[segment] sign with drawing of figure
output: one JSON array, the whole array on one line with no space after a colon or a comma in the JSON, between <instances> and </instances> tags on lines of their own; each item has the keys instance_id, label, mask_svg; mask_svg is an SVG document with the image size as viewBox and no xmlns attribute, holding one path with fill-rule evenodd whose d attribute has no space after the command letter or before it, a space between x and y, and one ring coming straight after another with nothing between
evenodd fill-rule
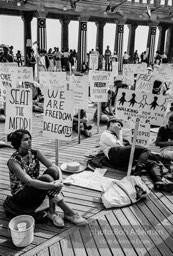
<instances>
[{"instance_id":1,"label":"sign with drawing of figure","mask_svg":"<svg viewBox=\"0 0 173 256\"><path fill-rule=\"evenodd\" d=\"M5 129L5 133L9 133L18 129L24 129L28 130L32 133L32 91L29 87L28 89L22 88L7 88L6 101L6 114Z\"/></svg>"},{"instance_id":2,"label":"sign with drawing of figure","mask_svg":"<svg viewBox=\"0 0 173 256\"><path fill-rule=\"evenodd\" d=\"M108 92L109 79L109 75L107 71L90 71L89 73L90 89L91 97L91 101L96 102L107 102L108 100L108 95L107 90Z\"/></svg>"},{"instance_id":3,"label":"sign with drawing of figure","mask_svg":"<svg viewBox=\"0 0 173 256\"><path fill-rule=\"evenodd\" d=\"M78 109L88 109L88 89L89 81L88 76L70 76L70 89L72 89L75 93L75 108Z\"/></svg>"},{"instance_id":4,"label":"sign with drawing of figure","mask_svg":"<svg viewBox=\"0 0 173 256\"><path fill-rule=\"evenodd\" d=\"M150 123L148 122L144 123L140 123L138 129L137 137L136 141L136 145L147 147L149 147L150 133ZM131 143L133 143L133 140L135 128L135 122L131 121L130 122L130 133Z\"/></svg>"},{"instance_id":5,"label":"sign with drawing of figure","mask_svg":"<svg viewBox=\"0 0 173 256\"><path fill-rule=\"evenodd\" d=\"M71 91L65 91L61 89L53 88L45 88L44 91L44 106L43 127L43 136L56 139L69 141L72 137L72 127L74 108L74 93L71 89Z\"/></svg>"},{"instance_id":6,"label":"sign with drawing of figure","mask_svg":"<svg viewBox=\"0 0 173 256\"><path fill-rule=\"evenodd\" d=\"M151 124L160 126L163 125L165 110L166 112L167 105L169 100L169 96L157 95L140 91L136 91L124 89L119 89L116 99L116 117L125 120L127 120L132 117L136 119L137 117L141 120L149 120Z\"/></svg>"}]
</instances>

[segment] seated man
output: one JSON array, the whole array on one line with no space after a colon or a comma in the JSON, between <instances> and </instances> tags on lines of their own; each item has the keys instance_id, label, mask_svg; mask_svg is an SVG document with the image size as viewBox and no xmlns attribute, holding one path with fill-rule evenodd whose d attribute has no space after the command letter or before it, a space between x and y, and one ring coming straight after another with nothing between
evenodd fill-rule
<instances>
[{"instance_id":1,"label":"seated man","mask_svg":"<svg viewBox=\"0 0 173 256\"><path fill-rule=\"evenodd\" d=\"M117 119L113 118L111 119L110 119L107 125L107 130L106 130L101 134L100 141L100 146L103 151L105 155L109 160L111 164L115 167L122 166L128 167L131 149L131 145L124 145L122 133L122 127L123 125L121 121ZM165 183L162 181L161 172L159 165L156 165L156 162L152 160L149 160L150 153L148 149L144 147L136 145L135 148L134 154L134 158L137 162L134 172L132 172L132 175L140 175L143 169L147 171L154 183L154 187L159 190L168 192L172 192L173 190L173 183Z\"/></svg>"},{"instance_id":2,"label":"seated man","mask_svg":"<svg viewBox=\"0 0 173 256\"><path fill-rule=\"evenodd\" d=\"M88 130L91 130L92 128L92 126L91 125L87 125L88 120L87 118L86 111L82 109L80 111L80 130L81 134L82 134L87 137L91 137L92 133ZM73 118L73 130L77 132L78 132L78 113L74 115Z\"/></svg>"},{"instance_id":3,"label":"seated man","mask_svg":"<svg viewBox=\"0 0 173 256\"><path fill-rule=\"evenodd\" d=\"M173 114L169 117L168 122L165 126L161 126L158 131L155 143L155 145L160 147L161 148L160 152L160 156L166 159L173 161Z\"/></svg>"}]
</instances>

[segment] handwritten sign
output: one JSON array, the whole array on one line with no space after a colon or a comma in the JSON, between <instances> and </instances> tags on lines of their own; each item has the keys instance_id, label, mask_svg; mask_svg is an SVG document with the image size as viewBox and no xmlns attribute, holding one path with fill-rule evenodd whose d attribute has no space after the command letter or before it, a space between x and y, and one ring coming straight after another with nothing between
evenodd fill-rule
<instances>
[{"instance_id":1,"label":"handwritten sign","mask_svg":"<svg viewBox=\"0 0 173 256\"><path fill-rule=\"evenodd\" d=\"M136 145L147 147L149 147L150 133L150 123L140 123L139 125L137 137L136 141ZM131 141L131 143L133 143L133 139L135 127L135 123L131 121L130 124Z\"/></svg>"},{"instance_id":2,"label":"handwritten sign","mask_svg":"<svg viewBox=\"0 0 173 256\"><path fill-rule=\"evenodd\" d=\"M66 87L66 72L46 72L43 71L39 72L39 77L41 88L45 87L49 87L64 88Z\"/></svg>"},{"instance_id":3,"label":"handwritten sign","mask_svg":"<svg viewBox=\"0 0 173 256\"><path fill-rule=\"evenodd\" d=\"M113 61L112 64L112 72L116 77L118 74L118 62Z\"/></svg>"},{"instance_id":4,"label":"handwritten sign","mask_svg":"<svg viewBox=\"0 0 173 256\"><path fill-rule=\"evenodd\" d=\"M90 71L89 73L89 77L91 92L91 101L96 102L107 102L108 98L107 89L108 91L109 77L108 72L104 71Z\"/></svg>"},{"instance_id":5,"label":"handwritten sign","mask_svg":"<svg viewBox=\"0 0 173 256\"><path fill-rule=\"evenodd\" d=\"M157 95L140 91L136 91L123 89L119 89L118 91L116 103L116 112L117 118L122 118L120 119L126 120L131 117L138 118L145 120L149 120L151 124L160 126L163 125L164 119L164 115L167 108L168 100L169 102L169 96Z\"/></svg>"},{"instance_id":6,"label":"handwritten sign","mask_svg":"<svg viewBox=\"0 0 173 256\"><path fill-rule=\"evenodd\" d=\"M155 79L165 82L172 82L173 66L173 64L162 64L158 66L155 66L154 68L153 75L157 78Z\"/></svg>"},{"instance_id":7,"label":"handwritten sign","mask_svg":"<svg viewBox=\"0 0 173 256\"><path fill-rule=\"evenodd\" d=\"M89 64L89 68L93 70L99 69L98 68L98 56L100 56L96 53L91 53L93 54L90 54Z\"/></svg>"},{"instance_id":8,"label":"handwritten sign","mask_svg":"<svg viewBox=\"0 0 173 256\"><path fill-rule=\"evenodd\" d=\"M154 81L154 77L152 75L146 74L137 74L136 81L136 85L135 90L148 92L148 93L152 93Z\"/></svg>"},{"instance_id":9,"label":"handwritten sign","mask_svg":"<svg viewBox=\"0 0 173 256\"><path fill-rule=\"evenodd\" d=\"M64 91L61 89L44 88L44 108L43 129L43 136L44 136L61 140L71 140L72 136L72 127L74 108L74 92L72 91Z\"/></svg>"},{"instance_id":10,"label":"handwritten sign","mask_svg":"<svg viewBox=\"0 0 173 256\"><path fill-rule=\"evenodd\" d=\"M31 67L16 67L13 69L17 71L15 71L17 74L17 80L23 82L33 82L33 68Z\"/></svg>"},{"instance_id":11,"label":"handwritten sign","mask_svg":"<svg viewBox=\"0 0 173 256\"><path fill-rule=\"evenodd\" d=\"M70 87L75 93L75 108L78 109L88 109L88 87L89 83L88 76L71 76L70 79Z\"/></svg>"},{"instance_id":12,"label":"handwritten sign","mask_svg":"<svg viewBox=\"0 0 173 256\"><path fill-rule=\"evenodd\" d=\"M5 132L7 133L11 132L17 129L26 129L30 131L31 133L32 129L32 93L31 89L15 88L9 88L7 89L6 100L6 113Z\"/></svg>"}]
</instances>

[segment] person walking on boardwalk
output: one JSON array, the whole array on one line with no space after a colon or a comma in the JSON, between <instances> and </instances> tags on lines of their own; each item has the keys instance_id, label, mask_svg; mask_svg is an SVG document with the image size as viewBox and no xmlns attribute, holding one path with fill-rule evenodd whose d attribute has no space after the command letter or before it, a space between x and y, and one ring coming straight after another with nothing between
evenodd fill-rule
<instances>
[{"instance_id":1,"label":"person walking on boardwalk","mask_svg":"<svg viewBox=\"0 0 173 256\"><path fill-rule=\"evenodd\" d=\"M32 149L31 146L31 142L32 140L31 135L28 130L19 129L14 132L10 133L7 137L8 141L11 141L12 145L16 150L9 159L7 164L9 169L10 182L11 186L11 193L16 203L21 206L22 210L25 206L37 209L42 203L46 196L50 197L49 198L49 209L47 213L48 218L53 221L54 225L60 227L64 227L64 222L62 218L55 212L55 205L58 205L64 212L64 218L75 224L79 225L83 225L88 222L76 212L68 206L64 199L61 191L63 186L61 170L58 166L52 164L51 161L46 158L41 151ZM41 176L40 174L40 163L44 165L47 168Z\"/></svg>"}]
</instances>

